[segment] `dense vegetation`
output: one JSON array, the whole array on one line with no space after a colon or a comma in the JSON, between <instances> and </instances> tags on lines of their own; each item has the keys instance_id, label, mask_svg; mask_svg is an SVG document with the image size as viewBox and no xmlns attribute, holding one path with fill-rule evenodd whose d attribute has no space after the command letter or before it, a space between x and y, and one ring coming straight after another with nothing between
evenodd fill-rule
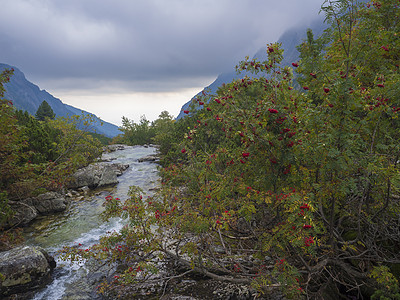
<instances>
[{"instance_id":1,"label":"dense vegetation","mask_svg":"<svg viewBox=\"0 0 400 300\"><path fill-rule=\"evenodd\" d=\"M169 125L173 130L166 130L158 139L163 157L161 173L163 179L161 192L152 198L144 200L137 189L133 188L129 199L124 202L107 197L105 217L121 216L130 222L122 231L105 237L89 251L69 248L69 254L125 262L127 270L116 275L115 280L104 285L101 291L129 296L129 285L147 279L157 268L154 257L176 262L188 270L220 280L251 284L262 295L279 286L288 298L336 299L343 297L382 299L400 299L399 285L400 207L399 141L400 85L400 3L396 0L384 0L358 4L354 1L324 1L322 9L330 26L320 38L315 39L309 30L306 41L298 47L302 58L290 66L279 66L284 53L279 44L269 44L267 48L268 60L261 62L248 59L239 63L238 70L252 71L257 77L234 81L221 87L215 95L207 95L194 101L185 118ZM295 79L301 87L300 91L293 89Z\"/></svg>"},{"instance_id":2,"label":"dense vegetation","mask_svg":"<svg viewBox=\"0 0 400 300\"><path fill-rule=\"evenodd\" d=\"M101 154L101 146L100 142L87 133L76 128L85 128L89 129L91 120L75 116L70 119L54 118L54 113L48 105L44 104L39 108L35 118L26 112L15 110L11 101L4 99L4 83L8 82L14 70L6 70L0 74L0 103L1 107L0 122L0 227L7 227L6 221L14 213L9 205L9 201L16 201L48 191L61 191L69 177L77 168L84 166L96 159ZM3 231L0 240L0 247L2 247L3 237L8 233Z\"/></svg>"},{"instance_id":3,"label":"dense vegetation","mask_svg":"<svg viewBox=\"0 0 400 300\"><path fill-rule=\"evenodd\" d=\"M169 133L172 128L173 118L167 111L162 111L157 120L151 122L147 120L145 116L142 116L138 124L133 121L125 117L122 117L122 126L119 128L122 133L113 139L112 143L116 144L137 145L142 145L154 143L159 143L163 139L165 134Z\"/></svg>"}]
</instances>

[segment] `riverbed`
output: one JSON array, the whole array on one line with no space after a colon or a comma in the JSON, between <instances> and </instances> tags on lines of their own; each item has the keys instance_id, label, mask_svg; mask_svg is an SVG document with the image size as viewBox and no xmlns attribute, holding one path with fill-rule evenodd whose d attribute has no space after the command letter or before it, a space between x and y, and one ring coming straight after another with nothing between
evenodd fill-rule
<instances>
[{"instance_id":1,"label":"riverbed","mask_svg":"<svg viewBox=\"0 0 400 300\"><path fill-rule=\"evenodd\" d=\"M99 216L104 209L103 205L105 198L109 195L120 198L122 201L127 198L129 187L133 185L140 187L146 195L151 195L159 185L159 178L156 164L152 162L145 162L139 163L137 159L156 153L156 149L152 147L135 146L131 147L126 146L124 150L118 150L114 152L103 154L103 159L114 163L129 164L129 168L118 178L119 182L116 186L91 191L85 195L83 199L72 201L66 211L60 214L40 218L24 230L26 244L40 246L56 257L57 266L53 274L53 282L36 294L33 299L37 300L80 299L94 299L98 297L93 291L91 284L87 279L88 267L83 263L71 263L60 260L57 255L57 251L65 246L71 246L78 245L83 248L88 248L99 241L100 237L108 232L119 231L124 225L123 220L116 218L104 223Z\"/></svg>"}]
</instances>

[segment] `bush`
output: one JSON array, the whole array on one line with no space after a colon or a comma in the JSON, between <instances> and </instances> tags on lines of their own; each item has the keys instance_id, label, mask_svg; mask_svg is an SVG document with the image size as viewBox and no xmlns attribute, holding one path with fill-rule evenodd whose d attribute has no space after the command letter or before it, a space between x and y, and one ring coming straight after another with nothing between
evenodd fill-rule
<instances>
[{"instance_id":1,"label":"bush","mask_svg":"<svg viewBox=\"0 0 400 300\"><path fill-rule=\"evenodd\" d=\"M387 268L376 271L375 266L400 262L398 225L400 176L398 166L400 149L399 112L399 58L400 48L398 19L400 11L398 1L387 0L359 6L344 0L327 4L323 9L331 26L317 41L309 31L307 41L300 45L301 59L290 67L279 66L284 53L279 44L269 44L267 48L268 60L263 62L246 59L237 68L255 73L254 78L247 77L222 86L215 95L205 95L194 100L190 112L197 106L201 109L174 124L174 132L169 135L173 141L160 172L163 178L162 189L158 195L144 201L139 191L134 191L125 203L109 197L106 202L106 217L121 216L129 220L129 224L120 232L104 238L101 244L84 253L85 257L96 256L114 261L122 261L131 266L111 284L124 294L123 286L146 278L146 274L154 271L153 255L190 267L192 271L215 279L254 285L261 295L279 286L287 297L297 299L305 295L309 298L321 299L328 295L362 297L372 296L367 288L379 289L384 281L391 286L374 296L397 295L397 280ZM298 74L299 90L294 89L294 69Z\"/></svg>"}]
</instances>

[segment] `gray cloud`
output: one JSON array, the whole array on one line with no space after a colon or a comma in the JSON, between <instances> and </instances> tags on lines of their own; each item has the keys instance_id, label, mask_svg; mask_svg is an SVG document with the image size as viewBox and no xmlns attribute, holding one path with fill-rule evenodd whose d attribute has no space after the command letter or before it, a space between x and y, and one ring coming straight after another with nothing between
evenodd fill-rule
<instances>
[{"instance_id":1,"label":"gray cloud","mask_svg":"<svg viewBox=\"0 0 400 300\"><path fill-rule=\"evenodd\" d=\"M230 68L246 55L253 55L255 51L267 42L276 40L285 29L316 15L321 4L319 0L289 0L285 1L251 0L247 1L229 0L168 0L137 1L111 0L55 0L51 1L35 0L4 0L0 2L4 13L0 21L1 61L16 65L35 78L48 79L78 78L128 81L139 81L180 80L190 77L214 76Z\"/></svg>"},{"instance_id":2,"label":"gray cloud","mask_svg":"<svg viewBox=\"0 0 400 300\"><path fill-rule=\"evenodd\" d=\"M103 97L93 105L93 95L126 95L127 103L133 103L133 98L144 107L139 112L138 103L129 108L137 114L149 113L143 104L154 100L153 109L165 98L170 102L167 109L173 109L174 116L178 114L180 105L187 101L191 90L194 94L213 81L219 73L233 70L234 66L247 55L251 56L267 43L276 41L285 30L296 25L303 26L317 17L322 0L120 0L0 0L3 15L0 19L0 62L14 65L23 71L28 79L67 103L89 110L115 122L127 111L110 113L108 97ZM161 96L154 93L166 93ZM118 96L121 104L123 98Z\"/></svg>"}]
</instances>

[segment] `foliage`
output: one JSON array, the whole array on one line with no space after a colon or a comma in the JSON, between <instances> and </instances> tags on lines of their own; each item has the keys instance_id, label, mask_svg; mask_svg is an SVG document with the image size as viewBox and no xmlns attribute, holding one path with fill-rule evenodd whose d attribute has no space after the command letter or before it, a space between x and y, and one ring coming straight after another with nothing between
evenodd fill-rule
<instances>
[{"instance_id":1,"label":"foliage","mask_svg":"<svg viewBox=\"0 0 400 300\"><path fill-rule=\"evenodd\" d=\"M35 116L37 120L44 121L47 119L45 118L53 119L55 118L55 114L50 105L44 100L39 106L37 110Z\"/></svg>"},{"instance_id":2,"label":"foliage","mask_svg":"<svg viewBox=\"0 0 400 300\"><path fill-rule=\"evenodd\" d=\"M75 115L69 118L59 118L49 121L50 126L61 132L62 140L57 146L58 151L58 155L56 159L50 163L50 168L46 171L49 175L51 174L59 185L64 185L68 180L70 175L77 169L86 166L90 163L95 161L101 154L102 149L100 141L89 134L91 125L94 121L92 116L86 115L79 116ZM81 130L77 128L86 128L86 130Z\"/></svg>"},{"instance_id":3,"label":"foliage","mask_svg":"<svg viewBox=\"0 0 400 300\"><path fill-rule=\"evenodd\" d=\"M0 195L0 224L4 223L3 222L7 221L8 217L12 214L12 211L9 205L8 204L8 200L7 193L5 192L1 192Z\"/></svg>"},{"instance_id":4,"label":"foliage","mask_svg":"<svg viewBox=\"0 0 400 300\"><path fill-rule=\"evenodd\" d=\"M110 144L112 140L112 139L102 134L101 134L94 132L88 132L89 135L93 137L93 138L98 140L103 146L106 146Z\"/></svg>"},{"instance_id":5,"label":"foliage","mask_svg":"<svg viewBox=\"0 0 400 300\"><path fill-rule=\"evenodd\" d=\"M11 249L17 245L22 244L24 241L22 228L11 228L11 229L0 231L0 251L6 251L10 249ZM0 276L1 278L1 273Z\"/></svg>"},{"instance_id":6,"label":"foliage","mask_svg":"<svg viewBox=\"0 0 400 300\"><path fill-rule=\"evenodd\" d=\"M38 120L25 111L19 110L15 112L20 128L20 131L25 143L22 149L26 155L25 162L29 161L35 164L44 163L49 161L53 161L59 156L57 146L61 141L62 136L61 131L57 130L51 126L49 122L38 121Z\"/></svg>"},{"instance_id":7,"label":"foliage","mask_svg":"<svg viewBox=\"0 0 400 300\"><path fill-rule=\"evenodd\" d=\"M166 111L162 111L155 121L151 122L146 119L143 115L138 124L131 120L125 117L122 117L122 127L119 129L124 133L118 136L113 139L112 143L116 144L119 143L130 145L141 145L154 143L158 145L162 154L167 154L173 146L175 139L171 139L171 134L174 130L174 122L173 117Z\"/></svg>"},{"instance_id":8,"label":"foliage","mask_svg":"<svg viewBox=\"0 0 400 300\"><path fill-rule=\"evenodd\" d=\"M155 132L151 125L150 121L146 119L146 116L141 116L139 124L134 122L135 121L129 119L125 117L122 117L122 125L120 128L124 135L120 135L114 138L113 141L114 144L119 143L130 145L142 145L151 143L155 135Z\"/></svg>"},{"instance_id":9,"label":"foliage","mask_svg":"<svg viewBox=\"0 0 400 300\"><path fill-rule=\"evenodd\" d=\"M4 90L3 84L9 81L12 71L7 69L0 76L0 103L1 107L0 122L0 203L1 210L0 226L4 226L13 212L8 203L12 200L19 200L47 190L60 190L69 179L70 175L78 168L84 166L98 158L101 152L101 146L99 141L94 139L86 133L76 128L89 128L92 121L90 119L76 116L70 119L53 119L47 118L43 121L39 121L25 112L14 110L12 102L2 98ZM1 237L6 237L5 232Z\"/></svg>"},{"instance_id":10,"label":"foliage","mask_svg":"<svg viewBox=\"0 0 400 300\"><path fill-rule=\"evenodd\" d=\"M390 271L388 267L384 266L374 266L369 276L373 278L377 281L379 285L379 289L377 289L371 297L372 300L376 299L385 300L396 299L400 299L399 287L399 283L397 279L393 275Z\"/></svg>"},{"instance_id":11,"label":"foliage","mask_svg":"<svg viewBox=\"0 0 400 300\"><path fill-rule=\"evenodd\" d=\"M49 114L41 121L24 112L15 110L11 101L4 99L4 84L8 82L14 70L5 70L0 75L0 231L0 251L9 249L22 241L21 229L8 229L7 222L14 212L10 204L10 200L17 201L30 196L34 196L48 190L61 190L69 179L70 175L79 167L84 166L93 161L101 154L101 146L99 141L78 128L89 128L92 121L89 117L83 118L76 116L71 119L55 119Z\"/></svg>"},{"instance_id":12,"label":"foliage","mask_svg":"<svg viewBox=\"0 0 400 300\"><path fill-rule=\"evenodd\" d=\"M171 132L174 131L174 121L173 117L166 111L162 111L158 117L152 124L153 130L154 128L155 135L152 140L153 143L159 146L159 151L162 153L168 153L173 145L173 140L171 140Z\"/></svg>"},{"instance_id":13,"label":"foliage","mask_svg":"<svg viewBox=\"0 0 400 300\"><path fill-rule=\"evenodd\" d=\"M19 199L36 194L36 191L51 190L59 190L69 181L70 175L79 168L83 167L96 160L101 153L101 145L99 141L84 131L77 129L83 126L89 127L91 123L90 116L74 116L68 119L64 118L59 118L52 120L48 119L46 122L38 121L31 117L28 118L29 122L21 126L20 131L24 142L24 146L19 156L19 164L17 165L23 172L20 176L15 178L13 182L8 185L8 191L11 197Z\"/></svg>"},{"instance_id":14,"label":"foliage","mask_svg":"<svg viewBox=\"0 0 400 300\"><path fill-rule=\"evenodd\" d=\"M156 268L155 257L162 261L171 260L185 267L192 273L200 273L211 278L239 283L253 284L262 295L279 286L287 297L321 299L328 294L345 297L397 297L398 282L388 269L378 266L399 263L399 197L400 177L398 165L400 151L399 100L400 2L391 0L362 4L346 0L328 1L323 6L330 28L317 40L309 30L306 41L298 47L302 58L290 66L279 66L284 54L279 44L267 44L268 59L262 62L247 59L239 63L238 69L254 73L254 78L247 77L222 86L215 95L205 95L194 100L184 119L173 123L174 130L162 136L162 141L172 141L165 149L163 167L160 172L163 179L161 191L155 197L143 199L140 191L134 189L126 201L107 197L105 217L121 216L129 222L120 232L104 237L100 244L88 249L66 249L66 256L104 259L113 262L122 262L130 267L106 286L122 294L127 290L122 287L150 278ZM294 70L298 73L299 91L293 88ZM373 296L367 288L377 289Z\"/></svg>"},{"instance_id":15,"label":"foliage","mask_svg":"<svg viewBox=\"0 0 400 300\"><path fill-rule=\"evenodd\" d=\"M9 204L9 198L6 190L8 184L12 181L14 177L21 173L21 170L16 166L23 155L21 155L21 146L23 145L20 141L20 135L14 113L12 102L3 98L5 90L4 84L10 81L10 77L13 75L14 69L5 69L0 75L0 227L14 214ZM12 229L0 232L0 251L7 250L17 244L22 242L21 231L17 229ZM4 276L0 273L0 279Z\"/></svg>"},{"instance_id":16,"label":"foliage","mask_svg":"<svg viewBox=\"0 0 400 300\"><path fill-rule=\"evenodd\" d=\"M14 71L6 69L0 75L0 107L1 111L0 116L0 175L1 179L0 184L0 200L1 212L0 220L3 221L9 217L11 212L8 203L8 199L5 192L6 185L13 179L13 165L17 164L18 158L17 154L20 150L19 135L16 124L16 121L13 115L13 109L12 102L3 98L5 89L4 84L8 82Z\"/></svg>"}]
</instances>

